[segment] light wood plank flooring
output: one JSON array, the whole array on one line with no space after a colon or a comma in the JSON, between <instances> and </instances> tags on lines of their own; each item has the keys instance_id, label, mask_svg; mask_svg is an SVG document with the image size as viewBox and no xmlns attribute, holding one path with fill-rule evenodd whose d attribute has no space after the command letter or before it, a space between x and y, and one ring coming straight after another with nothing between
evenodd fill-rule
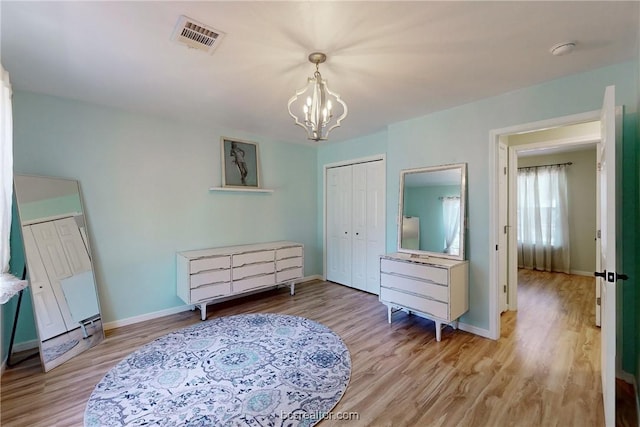
<instances>
[{"instance_id":1,"label":"light wood plank flooring","mask_svg":"<svg viewBox=\"0 0 640 427\"><path fill-rule=\"evenodd\" d=\"M356 412L360 420L342 421L325 420L320 425L398 426L604 426L599 373L599 329L594 327L593 280L585 277L522 272L520 276L519 311L504 313L502 321L502 338L494 341L446 327L439 343L435 341L434 324L430 320L397 312L391 325L386 322L386 310L376 296L327 282L311 282L297 286L294 297L285 288L209 307L208 318L241 313L274 312L303 316L323 323L339 334L350 349L353 367L350 385L333 412ZM107 331L107 339L100 345L45 374L41 372L37 358L7 370L2 378L0 423L4 426L81 426L86 402L94 387L112 366L140 346L171 331L199 322L199 312L187 312Z\"/></svg>"}]
</instances>

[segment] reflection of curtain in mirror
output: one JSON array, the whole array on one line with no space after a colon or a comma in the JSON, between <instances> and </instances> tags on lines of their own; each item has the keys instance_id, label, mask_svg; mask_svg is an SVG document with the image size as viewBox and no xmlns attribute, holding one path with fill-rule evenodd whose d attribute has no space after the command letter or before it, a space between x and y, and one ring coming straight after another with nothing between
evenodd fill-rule
<instances>
[{"instance_id":1,"label":"reflection of curtain in mirror","mask_svg":"<svg viewBox=\"0 0 640 427\"><path fill-rule=\"evenodd\" d=\"M567 193L566 164L518 169L518 204L517 208L518 226L518 267L523 268L570 273L570 264Z\"/></svg>"},{"instance_id":2,"label":"reflection of curtain in mirror","mask_svg":"<svg viewBox=\"0 0 640 427\"><path fill-rule=\"evenodd\" d=\"M459 240L460 222L460 197L452 196L452 197L443 197L443 217L445 236L445 247L443 253L451 254L454 255L459 254L459 248L460 244Z\"/></svg>"},{"instance_id":3,"label":"reflection of curtain in mirror","mask_svg":"<svg viewBox=\"0 0 640 427\"><path fill-rule=\"evenodd\" d=\"M0 273L7 273L9 269L10 248L9 243L11 220L13 169L13 161L12 118L12 105L11 101L12 91L8 73L0 64L0 158L1 193L0 202Z\"/></svg>"}]
</instances>

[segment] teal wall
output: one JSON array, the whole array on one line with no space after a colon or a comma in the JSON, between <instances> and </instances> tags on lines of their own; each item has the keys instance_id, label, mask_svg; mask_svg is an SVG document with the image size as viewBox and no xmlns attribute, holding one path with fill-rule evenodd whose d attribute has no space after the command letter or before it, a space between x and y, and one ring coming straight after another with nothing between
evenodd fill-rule
<instances>
[{"instance_id":1,"label":"teal wall","mask_svg":"<svg viewBox=\"0 0 640 427\"><path fill-rule=\"evenodd\" d=\"M468 166L468 210L467 257L470 262L470 311L460 320L481 329L489 329L489 253L493 246L489 234L489 132L494 129L600 109L605 86L616 84L617 104L625 107L623 143L623 173L626 179L622 189L624 210L623 265L632 279L619 288L625 308L620 334L623 345L623 369L636 374L640 362L636 349L639 333L633 305L639 298L633 289L637 281L638 217L638 62L634 61L586 72L390 125L386 130L350 141L313 146L285 144L236 131L187 124L41 95L17 91L14 96L15 172L66 177L80 180L95 257L99 291L106 322L118 320L183 305L175 295L175 252L181 250L278 239L296 240L305 243L305 275L322 274L324 171L326 165L382 154L386 159L386 186L387 252L396 251L399 178L401 169L466 162ZM263 186L276 189L273 194L237 194L209 193L206 188L220 184L220 157L219 139L222 134L260 143Z\"/></svg>"},{"instance_id":2,"label":"teal wall","mask_svg":"<svg viewBox=\"0 0 640 427\"><path fill-rule=\"evenodd\" d=\"M312 146L283 143L228 129L218 129L167 120L54 97L14 91L14 171L18 173L74 178L80 181L104 320L110 322L172 308L185 304L176 296L176 251L276 240L295 240L305 244L305 275L321 274L321 252L315 231L318 218L315 174L308 172L316 170L316 152ZM273 193L210 192L207 188L221 185L220 140L221 135L257 142L259 146L262 186L274 189Z\"/></svg>"}]
</instances>

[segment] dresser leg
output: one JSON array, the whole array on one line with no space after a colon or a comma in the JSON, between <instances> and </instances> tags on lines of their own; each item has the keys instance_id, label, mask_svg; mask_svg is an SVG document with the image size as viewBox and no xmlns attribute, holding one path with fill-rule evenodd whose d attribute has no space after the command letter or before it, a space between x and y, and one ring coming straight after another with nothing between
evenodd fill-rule
<instances>
[{"instance_id":1,"label":"dresser leg","mask_svg":"<svg viewBox=\"0 0 640 427\"><path fill-rule=\"evenodd\" d=\"M206 303L202 303L200 304L201 316L201 320L204 321L206 320L206 309L207 305Z\"/></svg>"},{"instance_id":2,"label":"dresser leg","mask_svg":"<svg viewBox=\"0 0 640 427\"><path fill-rule=\"evenodd\" d=\"M386 306L388 307L388 323L391 324L392 310L392 309L391 305Z\"/></svg>"},{"instance_id":3,"label":"dresser leg","mask_svg":"<svg viewBox=\"0 0 640 427\"><path fill-rule=\"evenodd\" d=\"M290 295L292 295L292 297L295 293L295 282L291 282L289 286L290 286Z\"/></svg>"},{"instance_id":4,"label":"dresser leg","mask_svg":"<svg viewBox=\"0 0 640 427\"><path fill-rule=\"evenodd\" d=\"M441 341L441 337L442 323L438 321L435 321L436 333L436 341L439 342Z\"/></svg>"}]
</instances>

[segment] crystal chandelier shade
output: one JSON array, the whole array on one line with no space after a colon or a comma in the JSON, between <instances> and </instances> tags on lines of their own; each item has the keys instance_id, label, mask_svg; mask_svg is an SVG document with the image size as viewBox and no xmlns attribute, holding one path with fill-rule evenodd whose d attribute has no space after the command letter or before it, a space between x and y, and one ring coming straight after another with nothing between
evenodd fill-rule
<instances>
[{"instance_id":1,"label":"crystal chandelier shade","mask_svg":"<svg viewBox=\"0 0 640 427\"><path fill-rule=\"evenodd\" d=\"M308 78L306 86L296 91L295 95L291 97L288 103L288 110L296 125L304 128L307 133L308 139L316 141L327 140L329 132L333 129L340 126L342 121L346 116L348 111L346 103L341 100L339 95L331 91L327 85L327 81L323 79L319 71L319 64L326 61L326 54L318 52L309 55L309 61L317 65L313 77ZM299 116L293 112L298 112Z\"/></svg>"}]
</instances>

